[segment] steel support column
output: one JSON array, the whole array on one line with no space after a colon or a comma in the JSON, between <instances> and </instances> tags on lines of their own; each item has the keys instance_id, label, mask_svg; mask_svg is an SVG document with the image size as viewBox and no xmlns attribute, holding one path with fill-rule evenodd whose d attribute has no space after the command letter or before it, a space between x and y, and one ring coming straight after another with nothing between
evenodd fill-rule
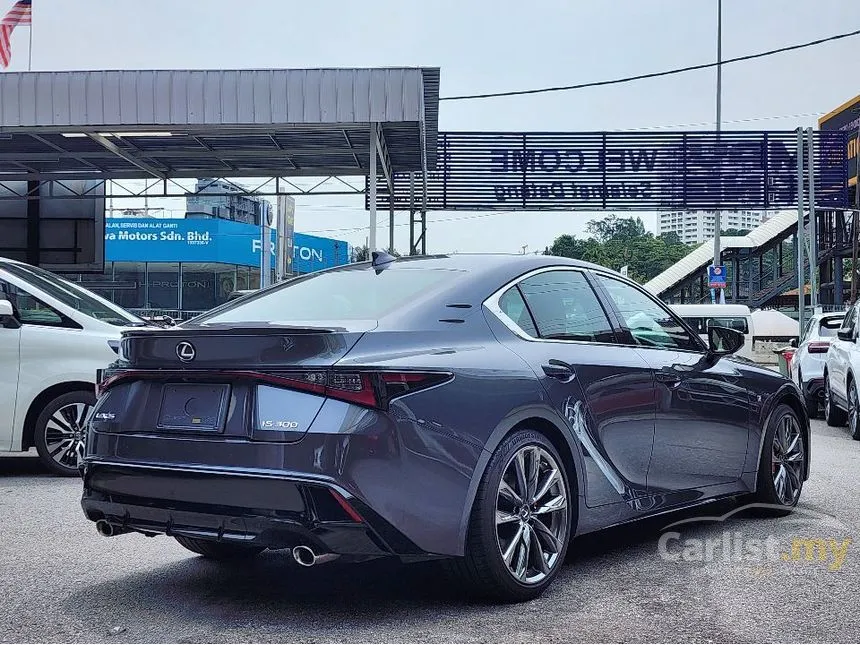
<instances>
[{"instance_id":1,"label":"steel support column","mask_svg":"<svg viewBox=\"0 0 860 645\"><path fill-rule=\"evenodd\" d=\"M813 128L807 128L807 154L808 158L807 169L808 174L809 216L809 262L810 284L810 305L814 308L819 304L818 283L817 273L818 269L817 216L816 212L815 189L814 138Z\"/></svg>"},{"instance_id":2,"label":"steel support column","mask_svg":"<svg viewBox=\"0 0 860 645\"><path fill-rule=\"evenodd\" d=\"M804 219L805 215L804 208L804 141L802 128L797 128L796 156L797 162L797 211L798 215L797 232L795 245L797 258L798 306L798 314L799 330L803 330L805 319L805 289L804 246L805 242L804 231Z\"/></svg>"},{"instance_id":3,"label":"steel support column","mask_svg":"<svg viewBox=\"0 0 860 645\"><path fill-rule=\"evenodd\" d=\"M377 204L377 172L378 168L377 149L378 132L376 123L372 123L370 129L370 140L369 145L370 157L370 161L368 169L369 187L369 218L368 241L368 252L369 254L376 250Z\"/></svg>"}]
</instances>

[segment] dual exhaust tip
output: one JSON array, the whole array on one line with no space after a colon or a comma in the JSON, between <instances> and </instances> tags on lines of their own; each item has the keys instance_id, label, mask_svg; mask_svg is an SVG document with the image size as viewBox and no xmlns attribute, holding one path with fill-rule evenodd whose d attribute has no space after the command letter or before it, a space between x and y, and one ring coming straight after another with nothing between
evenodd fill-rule
<instances>
[{"instance_id":1,"label":"dual exhaust tip","mask_svg":"<svg viewBox=\"0 0 860 645\"><path fill-rule=\"evenodd\" d=\"M332 561L340 558L339 554L328 553L318 554L310 547L305 545L299 545L292 548L292 555L296 563L304 567L310 567ZM128 532L128 530L102 519L96 522L96 529L99 534L104 537L111 537Z\"/></svg>"}]
</instances>

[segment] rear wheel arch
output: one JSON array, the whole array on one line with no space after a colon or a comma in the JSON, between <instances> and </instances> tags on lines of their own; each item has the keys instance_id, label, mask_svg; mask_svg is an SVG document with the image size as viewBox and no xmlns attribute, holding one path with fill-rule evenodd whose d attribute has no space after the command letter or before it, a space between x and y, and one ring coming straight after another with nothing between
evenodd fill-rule
<instances>
[{"instance_id":1,"label":"rear wheel arch","mask_svg":"<svg viewBox=\"0 0 860 645\"><path fill-rule=\"evenodd\" d=\"M772 417L775 411L782 405L788 405L798 416L802 424L802 433L806 451L805 477L809 477L810 465L810 425L809 418L804 403L797 395L787 388L783 388L773 398L763 422L762 427L762 434L760 440L760 448L757 456L760 464L762 451L764 450L764 439ZM756 470L758 473L758 464Z\"/></svg>"},{"instance_id":2,"label":"rear wheel arch","mask_svg":"<svg viewBox=\"0 0 860 645\"><path fill-rule=\"evenodd\" d=\"M570 536L574 537L578 519L578 502L580 493L584 488L584 470L581 465L581 456L570 433L561 427L561 419L542 410L530 409L511 416L498 426L487 441L482 454L473 473L461 519L457 545L462 551L465 547L470 519L473 511L478 489L495 451L509 435L517 431L526 429L538 432L545 436L553 445L561 457L567 470L569 485L571 489L571 503L576 505L569 513L571 521Z\"/></svg>"},{"instance_id":3,"label":"rear wheel arch","mask_svg":"<svg viewBox=\"0 0 860 645\"><path fill-rule=\"evenodd\" d=\"M35 446L34 438L37 421L42 411L50 402L58 397L71 392L84 391L94 391L96 384L82 381L69 381L50 386L35 397L31 403L26 413L23 428L22 443L21 448L23 452Z\"/></svg>"}]
</instances>

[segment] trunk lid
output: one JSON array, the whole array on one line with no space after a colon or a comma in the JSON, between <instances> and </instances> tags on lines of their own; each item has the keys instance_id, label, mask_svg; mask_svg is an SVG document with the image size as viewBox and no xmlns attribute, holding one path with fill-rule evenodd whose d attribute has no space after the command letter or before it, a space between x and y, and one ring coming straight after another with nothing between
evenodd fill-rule
<instances>
[{"instance_id":1,"label":"trunk lid","mask_svg":"<svg viewBox=\"0 0 860 645\"><path fill-rule=\"evenodd\" d=\"M158 330L134 329L123 332L122 352L131 367L138 369L186 369L201 370L224 369L271 369L316 366L331 366L345 356L364 333L375 326L375 321L360 325L351 322L349 328L333 324L319 324L295 326L279 325L241 326L223 325L178 327Z\"/></svg>"}]
</instances>

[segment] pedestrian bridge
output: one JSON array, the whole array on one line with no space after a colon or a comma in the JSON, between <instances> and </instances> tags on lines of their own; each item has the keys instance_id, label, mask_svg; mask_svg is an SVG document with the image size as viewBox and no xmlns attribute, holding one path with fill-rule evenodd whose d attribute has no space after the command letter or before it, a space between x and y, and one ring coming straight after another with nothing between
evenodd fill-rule
<instances>
[{"instance_id":1,"label":"pedestrian bridge","mask_svg":"<svg viewBox=\"0 0 860 645\"><path fill-rule=\"evenodd\" d=\"M722 259L727 268L726 301L756 308L766 306L797 306L797 297L783 295L798 287L796 243L798 215L795 209L778 212L745 236L721 236ZM820 274L821 304L841 306L845 301L843 278L843 258L850 253L851 242L856 233L844 211L816 211L818 248L817 252ZM644 287L668 303L697 303L710 302L711 295L706 276L707 268L713 261L713 239L702 244L685 257L648 282ZM809 228L808 216L805 221L805 231ZM808 261L804 269L808 272Z\"/></svg>"}]
</instances>

